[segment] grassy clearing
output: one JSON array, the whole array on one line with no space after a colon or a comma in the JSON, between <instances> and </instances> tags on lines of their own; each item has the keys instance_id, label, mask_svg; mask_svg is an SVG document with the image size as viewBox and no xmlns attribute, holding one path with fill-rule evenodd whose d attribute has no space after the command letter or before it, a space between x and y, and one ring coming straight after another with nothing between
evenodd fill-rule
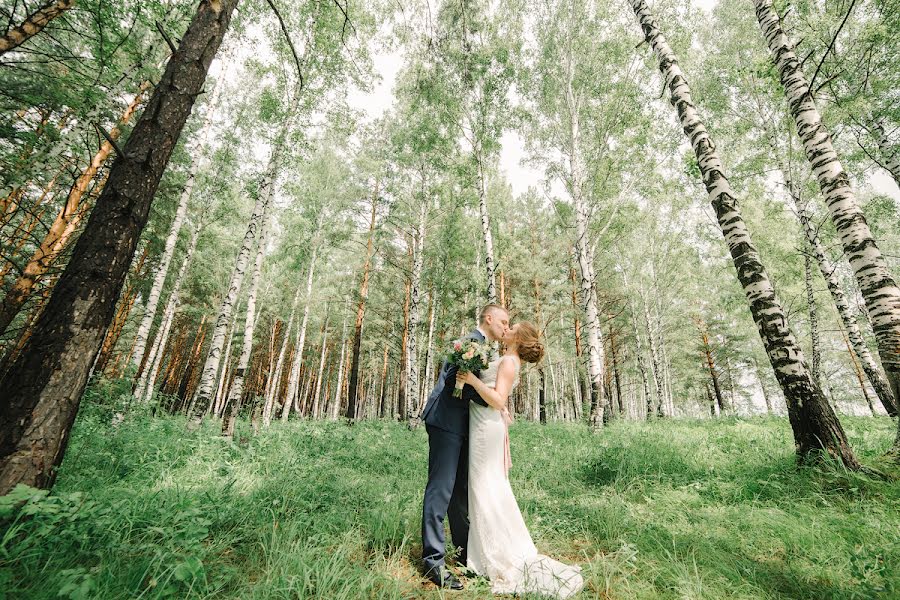
<instances>
[{"instance_id":1,"label":"grassy clearing","mask_svg":"<svg viewBox=\"0 0 900 600\"><path fill-rule=\"evenodd\" d=\"M83 411L53 495L21 492L32 500L14 509L9 497L0 501L0 595L9 598L439 598L443 594L422 584L416 569L420 553L419 518L426 463L426 434L383 421L348 427L334 423L291 422L253 438L242 422L234 444L220 439L215 424L189 433L182 418L133 417L113 429L107 410L90 405ZM589 585L582 598L778 599L900 598L900 486L830 468L796 468L789 428L782 419L616 423L597 436L582 426L517 423L511 433L514 489L538 547L546 553L582 564ZM890 446L895 426L888 418L844 418L850 439L865 463L885 468L876 458ZM443 598L489 598L487 583L474 579L464 593L445 593Z\"/></svg>"}]
</instances>

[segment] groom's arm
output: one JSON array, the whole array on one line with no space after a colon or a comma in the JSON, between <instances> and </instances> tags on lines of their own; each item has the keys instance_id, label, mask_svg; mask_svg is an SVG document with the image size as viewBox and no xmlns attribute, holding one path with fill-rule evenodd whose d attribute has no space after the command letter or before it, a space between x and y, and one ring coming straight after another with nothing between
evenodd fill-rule
<instances>
[{"instance_id":1,"label":"groom's arm","mask_svg":"<svg viewBox=\"0 0 900 600\"><path fill-rule=\"evenodd\" d=\"M475 388L470 385L466 384L463 389L462 398L463 401L471 401L488 408L489 405L486 401L482 399L480 395L476 392ZM481 373L475 373L476 377ZM455 373L454 376L455 379Z\"/></svg>"}]
</instances>

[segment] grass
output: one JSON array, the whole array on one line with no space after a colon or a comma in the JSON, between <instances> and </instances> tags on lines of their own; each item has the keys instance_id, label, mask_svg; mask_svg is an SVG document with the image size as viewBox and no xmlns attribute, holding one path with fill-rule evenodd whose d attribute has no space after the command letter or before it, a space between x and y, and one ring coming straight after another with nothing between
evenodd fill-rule
<instances>
[{"instance_id":1,"label":"grass","mask_svg":"<svg viewBox=\"0 0 900 600\"><path fill-rule=\"evenodd\" d=\"M490 598L487 582L471 579L464 593L444 593L424 584L418 573L421 498L426 476L427 441L424 430L412 432L393 422L367 422L349 428L337 423L290 422L253 437L241 422L234 444L220 439L214 423L189 433L181 418L134 415L113 428L108 410L89 403L82 412L53 494L21 489L0 501L0 598L297 598ZM588 586L580 597L622 599L900 598L900 483L875 480L834 467L796 467L789 427L783 419L759 418L614 424L596 436L580 425L517 423L511 431L513 488L539 550L582 566ZM878 458L893 440L894 423L886 418L843 418L854 448L866 464L887 468Z\"/></svg>"}]
</instances>

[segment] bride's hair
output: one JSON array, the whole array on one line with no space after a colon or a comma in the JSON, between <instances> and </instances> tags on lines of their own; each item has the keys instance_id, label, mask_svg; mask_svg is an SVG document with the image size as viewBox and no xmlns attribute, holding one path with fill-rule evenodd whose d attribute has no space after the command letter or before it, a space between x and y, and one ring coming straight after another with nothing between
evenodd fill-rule
<instances>
[{"instance_id":1,"label":"bride's hair","mask_svg":"<svg viewBox=\"0 0 900 600\"><path fill-rule=\"evenodd\" d=\"M536 363L540 361L544 354L544 347L540 340L540 335L538 330L531 322L519 322L516 334L517 347L520 358L526 362L532 363Z\"/></svg>"}]
</instances>

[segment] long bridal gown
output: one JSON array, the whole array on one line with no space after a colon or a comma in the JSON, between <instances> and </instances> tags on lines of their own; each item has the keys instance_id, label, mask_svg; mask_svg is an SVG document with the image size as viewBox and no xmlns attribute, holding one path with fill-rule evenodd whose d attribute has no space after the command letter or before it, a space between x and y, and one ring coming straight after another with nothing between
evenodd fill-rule
<instances>
[{"instance_id":1,"label":"long bridal gown","mask_svg":"<svg viewBox=\"0 0 900 600\"><path fill-rule=\"evenodd\" d=\"M567 565L538 553L523 519L507 477L507 425L502 412L470 402L469 462L468 498L470 523L467 549L467 566L478 574L489 578L492 592L496 594L537 594L563 599L571 597L580 591L584 584L579 567ZM495 386L498 369L503 360L513 360L517 366L513 389L518 382L519 362L515 357L507 356L491 362L479 377L490 387Z\"/></svg>"}]
</instances>

